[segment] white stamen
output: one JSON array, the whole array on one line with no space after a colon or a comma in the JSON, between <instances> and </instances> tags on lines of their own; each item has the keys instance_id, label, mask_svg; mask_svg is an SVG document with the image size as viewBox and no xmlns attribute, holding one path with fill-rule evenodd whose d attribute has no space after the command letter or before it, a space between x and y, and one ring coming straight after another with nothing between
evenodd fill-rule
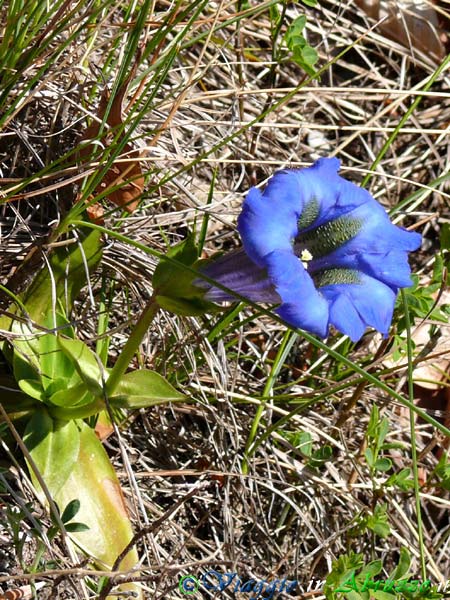
<instances>
[{"instance_id":1,"label":"white stamen","mask_svg":"<svg viewBox=\"0 0 450 600\"><path fill-rule=\"evenodd\" d=\"M305 269L309 268L308 267L308 262L312 260L313 259L313 255L307 249L303 249L300 256L300 260Z\"/></svg>"}]
</instances>

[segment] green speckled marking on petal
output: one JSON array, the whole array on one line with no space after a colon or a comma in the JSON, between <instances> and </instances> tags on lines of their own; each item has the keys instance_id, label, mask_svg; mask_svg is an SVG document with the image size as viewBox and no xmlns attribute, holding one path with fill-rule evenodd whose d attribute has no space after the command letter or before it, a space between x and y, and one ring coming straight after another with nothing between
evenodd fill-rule
<instances>
[{"instance_id":1,"label":"green speckled marking on petal","mask_svg":"<svg viewBox=\"0 0 450 600\"><path fill-rule=\"evenodd\" d=\"M297 256L302 250L306 249L312 254L314 258L321 258L331 253L356 236L360 231L363 225L363 220L343 216L328 222L305 233L299 233L295 240L295 249Z\"/></svg>"},{"instance_id":2,"label":"green speckled marking on petal","mask_svg":"<svg viewBox=\"0 0 450 600\"><path fill-rule=\"evenodd\" d=\"M318 288L330 285L345 284L356 284L361 283L360 273L357 270L340 268L329 269L318 272L314 274L313 279L316 286Z\"/></svg>"},{"instance_id":3,"label":"green speckled marking on petal","mask_svg":"<svg viewBox=\"0 0 450 600\"><path fill-rule=\"evenodd\" d=\"M312 225L319 215L320 205L318 200L316 197L312 197L310 201L306 205L297 223L299 232L304 229Z\"/></svg>"}]
</instances>

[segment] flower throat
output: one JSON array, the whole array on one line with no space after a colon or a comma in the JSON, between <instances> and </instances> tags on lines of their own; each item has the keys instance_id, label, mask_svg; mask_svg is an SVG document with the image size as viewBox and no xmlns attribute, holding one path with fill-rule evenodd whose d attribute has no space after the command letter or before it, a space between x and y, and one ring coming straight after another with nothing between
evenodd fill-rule
<instances>
[{"instance_id":1,"label":"flower throat","mask_svg":"<svg viewBox=\"0 0 450 600\"><path fill-rule=\"evenodd\" d=\"M361 219L356 219L342 216L328 222L305 232L300 231L294 241L294 248L297 256L301 256L302 252L306 250L311 254L314 259L325 257L330 254L355 237L362 230L363 222ZM303 224L301 219L299 219L299 224Z\"/></svg>"}]
</instances>

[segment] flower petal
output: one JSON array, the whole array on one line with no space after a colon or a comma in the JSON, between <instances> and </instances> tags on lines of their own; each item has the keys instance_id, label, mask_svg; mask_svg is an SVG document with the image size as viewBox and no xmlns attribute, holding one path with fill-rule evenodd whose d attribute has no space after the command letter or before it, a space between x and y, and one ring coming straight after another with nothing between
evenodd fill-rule
<instances>
[{"instance_id":1,"label":"flower petal","mask_svg":"<svg viewBox=\"0 0 450 600\"><path fill-rule=\"evenodd\" d=\"M330 302L330 323L337 329L350 337L352 341L356 342L363 336L366 326L355 307L349 301L348 297L337 290L333 294L330 290L326 290L326 296Z\"/></svg>"},{"instance_id":2,"label":"flower petal","mask_svg":"<svg viewBox=\"0 0 450 600\"><path fill-rule=\"evenodd\" d=\"M384 209L368 192L338 175L339 161L335 158L323 158L307 169L280 171L271 178L263 192L256 188L250 189L237 224L245 251L232 253L202 268L203 273L236 292L254 301L281 303L276 312L292 325L326 337L330 323L357 342L369 325L386 335L392 319L393 309L398 288L411 286L408 252L420 247L421 236L393 225ZM231 295L197 280L196 285L206 289L206 299L218 301L235 299Z\"/></svg>"},{"instance_id":3,"label":"flower petal","mask_svg":"<svg viewBox=\"0 0 450 600\"><path fill-rule=\"evenodd\" d=\"M341 163L335 158L321 158L309 168L299 170L295 169L278 171L269 181L263 193L258 188L251 188L244 201L242 212L238 219L238 228L245 250L255 263L262 267L264 256L276 250L289 250L298 233L299 223L305 231L313 226L317 226L341 215L353 210L362 204L373 200L369 193L337 175Z\"/></svg>"},{"instance_id":4,"label":"flower petal","mask_svg":"<svg viewBox=\"0 0 450 600\"><path fill-rule=\"evenodd\" d=\"M265 261L269 276L282 300L282 305L275 310L285 321L292 325L317 334L322 337L326 337L328 332L328 319L329 315L328 304L321 294L317 291L311 278L298 258L290 251L281 250L273 252L265 257Z\"/></svg>"},{"instance_id":5,"label":"flower petal","mask_svg":"<svg viewBox=\"0 0 450 600\"><path fill-rule=\"evenodd\" d=\"M358 341L364 332L364 325L373 327L381 333L387 335L391 323L396 296L396 291L376 279L360 273L360 282L349 284L335 284L322 287L320 291L330 303L330 323L347 335L354 341Z\"/></svg>"},{"instance_id":6,"label":"flower petal","mask_svg":"<svg viewBox=\"0 0 450 600\"><path fill-rule=\"evenodd\" d=\"M238 228L246 252L255 263L262 267L264 266L264 256L276 250L289 250L291 246L291 240L295 237L297 230L297 216L299 211L297 181L281 174L272 184L267 186L263 194L256 188L252 188L246 196L241 214L238 219ZM270 188L274 193L274 197L266 191Z\"/></svg>"},{"instance_id":7,"label":"flower petal","mask_svg":"<svg viewBox=\"0 0 450 600\"><path fill-rule=\"evenodd\" d=\"M368 275L377 279L394 288L403 288L412 286L411 271L408 261L408 257L406 253L400 251L395 250L382 254L372 254L366 253L360 256L358 262L362 271Z\"/></svg>"},{"instance_id":8,"label":"flower petal","mask_svg":"<svg viewBox=\"0 0 450 600\"><path fill-rule=\"evenodd\" d=\"M317 227L333 219L337 218L354 210L358 207L374 200L368 191L339 176L340 161L336 158L320 158L311 167L304 169L291 171L298 177L303 197L303 204L307 204L311 197L316 198L319 202L319 213L316 219L307 226L301 229L305 232L312 227Z\"/></svg>"},{"instance_id":9,"label":"flower petal","mask_svg":"<svg viewBox=\"0 0 450 600\"><path fill-rule=\"evenodd\" d=\"M317 263L317 268L323 268L323 262L327 261L332 264L349 256L360 255L364 253L379 254L385 254L392 250L407 252L419 249L421 242L420 234L408 231L391 223L388 214L380 204L370 197L370 202L365 203L345 215L350 223L360 223L361 227L356 235L337 248L332 252L322 256L312 253ZM308 236L313 236L311 231Z\"/></svg>"}]
</instances>

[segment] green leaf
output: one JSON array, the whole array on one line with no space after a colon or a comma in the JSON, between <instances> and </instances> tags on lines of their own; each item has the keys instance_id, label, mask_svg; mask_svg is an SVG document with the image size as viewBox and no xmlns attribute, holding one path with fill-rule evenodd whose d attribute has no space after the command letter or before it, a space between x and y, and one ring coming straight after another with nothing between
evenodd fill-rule
<instances>
[{"instance_id":1,"label":"green leaf","mask_svg":"<svg viewBox=\"0 0 450 600\"><path fill-rule=\"evenodd\" d=\"M359 580L364 580L367 575L369 575L371 579L377 575L382 572L383 564L381 560L374 560L363 567L363 568L357 578Z\"/></svg>"},{"instance_id":2,"label":"green leaf","mask_svg":"<svg viewBox=\"0 0 450 600\"><path fill-rule=\"evenodd\" d=\"M286 34L286 38L291 39L294 35L298 35L305 28L307 21L307 17L304 15L300 15L294 19L288 28Z\"/></svg>"},{"instance_id":3,"label":"green leaf","mask_svg":"<svg viewBox=\"0 0 450 600\"><path fill-rule=\"evenodd\" d=\"M66 356L71 360L73 366L82 380L86 385L87 389L96 397L103 397L102 374L101 370L95 354L90 350L86 344L79 340L75 339L68 339L57 337L58 345Z\"/></svg>"},{"instance_id":4,"label":"green leaf","mask_svg":"<svg viewBox=\"0 0 450 600\"><path fill-rule=\"evenodd\" d=\"M400 549L400 555L398 565L390 576L390 579L396 581L404 577L408 572L410 567L411 561L411 556L409 551L405 547L401 546Z\"/></svg>"},{"instance_id":5,"label":"green leaf","mask_svg":"<svg viewBox=\"0 0 450 600\"><path fill-rule=\"evenodd\" d=\"M450 251L450 223L444 223L441 225L440 238L440 246L442 251Z\"/></svg>"},{"instance_id":6,"label":"green leaf","mask_svg":"<svg viewBox=\"0 0 450 600\"><path fill-rule=\"evenodd\" d=\"M179 392L159 374L153 371L142 369L125 374L115 390L114 395L110 398L110 402L113 407L122 408L138 408L150 406L171 401L186 401L186 396Z\"/></svg>"},{"instance_id":7,"label":"green leaf","mask_svg":"<svg viewBox=\"0 0 450 600\"><path fill-rule=\"evenodd\" d=\"M326 578L326 583L324 587L324 591L327 598L335 598L334 591L336 590L346 582L350 580L354 580L354 573L364 566L362 554L358 554L351 552L350 553L339 556L337 560L333 561L331 571Z\"/></svg>"},{"instance_id":8,"label":"green leaf","mask_svg":"<svg viewBox=\"0 0 450 600\"><path fill-rule=\"evenodd\" d=\"M133 533L118 479L113 467L101 443L93 430L84 421L79 421L80 433L80 448L77 460L67 479L54 498L59 506L66 506L75 500L79 501L79 510L76 514L77 521L85 526L80 529L76 525L70 535L79 547L101 564L103 569L112 567L117 557L131 540ZM134 547L123 560L119 568L125 572L138 564L138 556ZM138 593L138 598L143 599L136 584L122 584L119 590L132 590Z\"/></svg>"},{"instance_id":9,"label":"green leaf","mask_svg":"<svg viewBox=\"0 0 450 600\"><path fill-rule=\"evenodd\" d=\"M51 396L60 391L66 391L69 385L68 379L63 378L56 378L49 382L45 392L47 398L51 397ZM78 375L75 370L75 374L79 382Z\"/></svg>"},{"instance_id":10,"label":"green leaf","mask_svg":"<svg viewBox=\"0 0 450 600\"><path fill-rule=\"evenodd\" d=\"M42 402L46 401L45 400L45 393L42 386L41 382L33 379L23 379L18 382L19 387L22 391L29 396Z\"/></svg>"},{"instance_id":11,"label":"green leaf","mask_svg":"<svg viewBox=\"0 0 450 600\"><path fill-rule=\"evenodd\" d=\"M362 594L358 592L354 591L350 591L346 593L345 594L345 598L346 596L347 600L366 600L368 599L364 597L364 593Z\"/></svg>"},{"instance_id":12,"label":"green leaf","mask_svg":"<svg viewBox=\"0 0 450 600\"><path fill-rule=\"evenodd\" d=\"M396 486L402 490L407 491L414 487L414 479L410 478L411 472L411 468L405 468L401 470L401 471L390 476L386 482L385 486Z\"/></svg>"},{"instance_id":13,"label":"green leaf","mask_svg":"<svg viewBox=\"0 0 450 600\"><path fill-rule=\"evenodd\" d=\"M313 75L316 73L313 67L317 62L319 58L317 51L308 44L306 39L302 33L306 25L307 20L305 15L300 15L290 24L284 37L285 42L287 46L292 53L292 60L305 70L308 74Z\"/></svg>"},{"instance_id":14,"label":"green leaf","mask_svg":"<svg viewBox=\"0 0 450 600\"><path fill-rule=\"evenodd\" d=\"M305 457L310 457L312 453L312 437L310 433L305 431L301 431L296 433L294 439L291 440L296 449L300 451Z\"/></svg>"},{"instance_id":15,"label":"green leaf","mask_svg":"<svg viewBox=\"0 0 450 600\"><path fill-rule=\"evenodd\" d=\"M384 451L391 450L391 449L404 450L406 449L405 444L400 442L393 442L391 443L385 443L381 445L380 449Z\"/></svg>"},{"instance_id":16,"label":"green leaf","mask_svg":"<svg viewBox=\"0 0 450 600\"><path fill-rule=\"evenodd\" d=\"M55 392L49 399L50 403L57 406L68 408L82 406L86 405L94 401L94 397L89 391L85 383L83 382L68 389L63 389Z\"/></svg>"},{"instance_id":17,"label":"green leaf","mask_svg":"<svg viewBox=\"0 0 450 600\"><path fill-rule=\"evenodd\" d=\"M397 594L391 594L382 590L373 590L375 591L371 591L371 596L372 596L377 600L393 600L397 598Z\"/></svg>"},{"instance_id":18,"label":"green leaf","mask_svg":"<svg viewBox=\"0 0 450 600\"><path fill-rule=\"evenodd\" d=\"M280 13L278 8L276 4L269 6L269 17L272 24L275 28L278 24L280 19Z\"/></svg>"},{"instance_id":19,"label":"green leaf","mask_svg":"<svg viewBox=\"0 0 450 600\"><path fill-rule=\"evenodd\" d=\"M26 354L24 347L17 346L17 343L12 346L13 350L13 355L12 364L14 376L17 382L23 379L34 379L36 380L40 378L39 374L38 361L34 351L31 356Z\"/></svg>"},{"instance_id":20,"label":"green leaf","mask_svg":"<svg viewBox=\"0 0 450 600\"><path fill-rule=\"evenodd\" d=\"M308 465L314 468L320 468L323 464L331 459L333 455L332 447L328 445L324 445L324 446L314 451L313 452L310 461L308 461Z\"/></svg>"},{"instance_id":21,"label":"green leaf","mask_svg":"<svg viewBox=\"0 0 450 600\"><path fill-rule=\"evenodd\" d=\"M390 527L388 523L387 512L387 504L375 506L374 514L367 517L367 527L373 531L379 536L383 538L387 538L390 533Z\"/></svg>"},{"instance_id":22,"label":"green leaf","mask_svg":"<svg viewBox=\"0 0 450 600\"><path fill-rule=\"evenodd\" d=\"M65 525L65 528L68 533L86 532L90 529L89 526L83 523L77 522L72 522Z\"/></svg>"},{"instance_id":23,"label":"green leaf","mask_svg":"<svg viewBox=\"0 0 450 600\"><path fill-rule=\"evenodd\" d=\"M373 467L374 463L374 457L373 452L371 448L367 448L364 453L364 455L369 466L372 467Z\"/></svg>"},{"instance_id":24,"label":"green leaf","mask_svg":"<svg viewBox=\"0 0 450 600\"><path fill-rule=\"evenodd\" d=\"M15 320L11 325L11 332L16 335L11 342L12 354L12 360L14 375L17 381L24 379L37 379L40 377L39 354L39 342L37 332L26 323Z\"/></svg>"},{"instance_id":25,"label":"green leaf","mask_svg":"<svg viewBox=\"0 0 450 600\"><path fill-rule=\"evenodd\" d=\"M373 404L371 411L369 422L367 429L367 437L370 438L375 439L377 435L377 430L379 418L379 412L377 404Z\"/></svg>"},{"instance_id":26,"label":"green leaf","mask_svg":"<svg viewBox=\"0 0 450 600\"><path fill-rule=\"evenodd\" d=\"M377 441L379 447L382 445L388 433L389 429L389 421L385 416L381 421L379 425L378 432L378 437Z\"/></svg>"},{"instance_id":27,"label":"green leaf","mask_svg":"<svg viewBox=\"0 0 450 600\"><path fill-rule=\"evenodd\" d=\"M23 296L23 301L32 320L42 325L52 309L54 284L56 288L56 298L65 300L64 312L69 315L74 300L87 281L86 265L92 273L101 258L101 233L97 231L79 229L78 233L82 247L77 243L67 246L55 247L50 254L49 265L44 267L38 274ZM48 273L50 268L52 276Z\"/></svg>"},{"instance_id":28,"label":"green leaf","mask_svg":"<svg viewBox=\"0 0 450 600\"><path fill-rule=\"evenodd\" d=\"M167 257L175 260L181 265L179 266L170 261L162 258L155 270L153 277L153 287L164 296L168 291L183 291L186 283L189 284L194 276L189 272L183 269L182 265L192 266L198 260L198 250L195 242L195 238L194 234L189 234L183 241L169 249L167 253Z\"/></svg>"},{"instance_id":29,"label":"green leaf","mask_svg":"<svg viewBox=\"0 0 450 600\"><path fill-rule=\"evenodd\" d=\"M72 520L79 511L80 509L80 502L77 498L68 503L61 516L61 520L64 524L67 523Z\"/></svg>"},{"instance_id":30,"label":"green leaf","mask_svg":"<svg viewBox=\"0 0 450 600\"><path fill-rule=\"evenodd\" d=\"M162 258L155 270L152 283L155 291L156 300L161 307L173 313L185 316L193 316L220 310L214 303L203 301L204 290L192 284L198 274L182 267L185 265L194 270L205 261L198 261L198 249L195 243L195 234L190 234L185 240L167 251L167 258ZM176 260L180 265L175 264L169 259Z\"/></svg>"},{"instance_id":31,"label":"green leaf","mask_svg":"<svg viewBox=\"0 0 450 600\"><path fill-rule=\"evenodd\" d=\"M301 0L303 4L309 7L313 8L317 6L317 0Z\"/></svg>"},{"instance_id":32,"label":"green leaf","mask_svg":"<svg viewBox=\"0 0 450 600\"><path fill-rule=\"evenodd\" d=\"M384 473L392 468L392 461L388 458L381 458L377 460L373 466L373 468Z\"/></svg>"},{"instance_id":33,"label":"green leaf","mask_svg":"<svg viewBox=\"0 0 450 600\"><path fill-rule=\"evenodd\" d=\"M174 298L167 296L157 295L156 300L160 307L175 314L183 316L195 316L202 315L206 313L213 313L222 310L222 308L210 302L204 301L200 299L191 299L187 300L179 298Z\"/></svg>"},{"instance_id":34,"label":"green leaf","mask_svg":"<svg viewBox=\"0 0 450 600\"><path fill-rule=\"evenodd\" d=\"M294 34L290 39L290 44L292 51L293 49L294 56L302 57L302 52L303 48L307 45L306 39L302 35L298 34Z\"/></svg>"},{"instance_id":35,"label":"green leaf","mask_svg":"<svg viewBox=\"0 0 450 600\"><path fill-rule=\"evenodd\" d=\"M312 67L313 66L318 62L319 58L319 56L316 50L310 46L309 45L305 45L302 49L301 55L306 64L307 64Z\"/></svg>"},{"instance_id":36,"label":"green leaf","mask_svg":"<svg viewBox=\"0 0 450 600\"><path fill-rule=\"evenodd\" d=\"M73 364L67 356L62 351L58 344L58 337L53 334L47 334L40 338L39 350L40 354L39 360L40 364L42 383L45 390L53 386L56 380L66 381L66 386L70 386L78 378Z\"/></svg>"},{"instance_id":37,"label":"green leaf","mask_svg":"<svg viewBox=\"0 0 450 600\"><path fill-rule=\"evenodd\" d=\"M36 466L39 470L51 494L55 496L69 477L79 457L80 443L80 433L75 421L54 421L45 410L37 410L26 426L24 437L24 441ZM29 465L29 470L36 489L41 490L39 483L34 474L33 470Z\"/></svg>"}]
</instances>

